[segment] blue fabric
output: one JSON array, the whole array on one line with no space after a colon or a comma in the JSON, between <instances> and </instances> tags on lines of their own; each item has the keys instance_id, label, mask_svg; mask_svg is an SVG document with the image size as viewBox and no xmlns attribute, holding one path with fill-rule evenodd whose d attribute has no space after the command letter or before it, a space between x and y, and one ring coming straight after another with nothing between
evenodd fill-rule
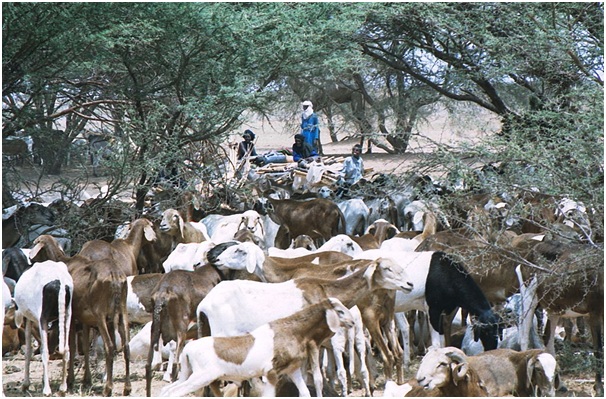
<instances>
[{"instance_id":1,"label":"blue fabric","mask_svg":"<svg viewBox=\"0 0 606 399\"><path fill-rule=\"evenodd\" d=\"M305 138L305 142L310 144L315 151L319 150L318 149L316 143L317 139L319 142L320 136L319 121L317 116L314 111L310 117L306 119L302 117L301 126L301 133Z\"/></svg>"},{"instance_id":2,"label":"blue fabric","mask_svg":"<svg viewBox=\"0 0 606 399\"><path fill-rule=\"evenodd\" d=\"M305 159L314 156L318 155L316 150L308 143L304 141L301 146L300 146L295 143L292 148L293 158L294 161L297 162L302 159Z\"/></svg>"}]
</instances>

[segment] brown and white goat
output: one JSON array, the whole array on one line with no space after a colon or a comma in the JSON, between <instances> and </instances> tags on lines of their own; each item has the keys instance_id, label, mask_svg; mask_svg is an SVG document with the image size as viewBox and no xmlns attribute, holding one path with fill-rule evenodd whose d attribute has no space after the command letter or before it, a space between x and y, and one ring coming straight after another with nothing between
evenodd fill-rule
<instances>
[{"instance_id":1,"label":"brown and white goat","mask_svg":"<svg viewBox=\"0 0 606 399\"><path fill-rule=\"evenodd\" d=\"M289 376L296 385L301 396L311 396L302 373L303 362L311 356L314 362L320 362L317 356L319 345L341 327L352 327L353 321L350 312L338 299L330 298L304 308L293 315L264 324L245 335L229 337L205 337L187 344L180 359L182 372L179 381L164 388L161 392L161 396L182 396L200 389L218 380L244 381L253 377L264 376L268 379L262 396L275 396L276 385L280 376L285 374Z\"/></svg>"},{"instance_id":2,"label":"brown and white goat","mask_svg":"<svg viewBox=\"0 0 606 399\"><path fill-rule=\"evenodd\" d=\"M198 319L199 327L205 325L204 318L207 321L213 336L234 336L249 332L264 323L290 315L300 310L307 304L316 302L327 296L339 298L348 307L352 307L371 291L382 289L412 291L412 286L402 268L390 259L379 259L367 262L365 266L342 278L321 279L317 278L300 278L280 283L269 284L238 280L220 282L198 306ZM320 368L313 370L314 384L317 392L321 392L323 383ZM281 298L277 303L275 298Z\"/></svg>"},{"instance_id":3,"label":"brown and white goat","mask_svg":"<svg viewBox=\"0 0 606 399\"><path fill-rule=\"evenodd\" d=\"M178 211L174 209L168 209L163 212L162 220L159 227L160 231L172 236L172 249L174 249L178 243L199 243L205 241L209 241L210 239L206 231L206 226L200 222L185 222Z\"/></svg>"},{"instance_id":4,"label":"brown and white goat","mask_svg":"<svg viewBox=\"0 0 606 399\"><path fill-rule=\"evenodd\" d=\"M53 320L58 320L59 328L59 341L58 352L62 354L63 366L63 373L60 392L64 395L67 390L67 363L70 358L70 352L67 342L70 331L72 308L72 300L74 293L74 283L64 262L45 261L37 263L23 273L16 285L14 299L16 307L15 318L15 324L20 327L25 317L25 374L22 386L23 392L28 390L30 383L30 362L32 354L32 326L39 328L44 383L43 392L44 396L51 396L51 390L49 380L49 357L48 334L49 325Z\"/></svg>"}]
</instances>

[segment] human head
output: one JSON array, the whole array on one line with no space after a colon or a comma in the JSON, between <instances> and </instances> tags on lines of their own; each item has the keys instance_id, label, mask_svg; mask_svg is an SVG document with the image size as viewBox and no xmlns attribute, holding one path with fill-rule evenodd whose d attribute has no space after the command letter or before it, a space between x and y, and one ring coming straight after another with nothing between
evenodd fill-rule
<instances>
[{"instance_id":1,"label":"human head","mask_svg":"<svg viewBox=\"0 0 606 399\"><path fill-rule=\"evenodd\" d=\"M309 107L313 108L313 105L311 101L307 100L303 102L302 101L302 105L303 109L307 109L305 108Z\"/></svg>"},{"instance_id":2,"label":"human head","mask_svg":"<svg viewBox=\"0 0 606 399\"><path fill-rule=\"evenodd\" d=\"M252 140L252 138L250 134L245 132L242 137L246 140Z\"/></svg>"},{"instance_id":3,"label":"human head","mask_svg":"<svg viewBox=\"0 0 606 399\"><path fill-rule=\"evenodd\" d=\"M248 129L246 129L242 137L246 139L247 134L250 138L252 141L255 137L255 135L252 130Z\"/></svg>"},{"instance_id":4,"label":"human head","mask_svg":"<svg viewBox=\"0 0 606 399\"><path fill-rule=\"evenodd\" d=\"M296 134L294 137L295 142L301 142L301 144L304 140L304 136L301 134Z\"/></svg>"},{"instance_id":5,"label":"human head","mask_svg":"<svg viewBox=\"0 0 606 399\"><path fill-rule=\"evenodd\" d=\"M357 144L352 147L352 153L355 158L359 157L362 151L362 146L358 144Z\"/></svg>"}]
</instances>

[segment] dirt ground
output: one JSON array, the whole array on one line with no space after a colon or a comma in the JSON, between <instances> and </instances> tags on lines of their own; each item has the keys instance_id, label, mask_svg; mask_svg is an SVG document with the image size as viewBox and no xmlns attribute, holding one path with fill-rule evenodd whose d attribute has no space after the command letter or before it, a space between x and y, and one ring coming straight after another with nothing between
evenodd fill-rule
<instances>
[{"instance_id":1,"label":"dirt ground","mask_svg":"<svg viewBox=\"0 0 606 399\"><path fill-rule=\"evenodd\" d=\"M2 382L4 394L9 397L42 396L42 364L39 355L35 356L31 365L31 384L30 391L24 394L20 389L24 376L24 359L23 352L11 355L3 356L2 363ZM419 135L411 143L411 151L405 155L390 155L375 147L372 154L365 153L367 149L365 144L362 157L366 168L372 168L374 172L401 173L412 167L414 160L424 152L431 150L428 144L430 140L424 140ZM257 122L241 128L252 128L257 135L256 149L259 154L275 149L292 146L294 132L288 123L274 123L270 125ZM452 128L448 121L435 117L425 128L421 134L432 140L450 142L476 136L480 130L473 131L469 136L463 135ZM92 389L83 388L80 383L84 372L79 368L76 375L76 385L74 391L66 395L72 397L84 397L101 396L103 387L104 360L94 361ZM568 388L568 392L558 392L558 396L585 397L592 396L593 375L589 374L571 375L563 375L563 380ZM145 397L145 360L136 360L131 362L132 397ZM360 140L351 138L334 143L330 142L326 131L322 132L323 147L325 155L337 155L348 156L353 145ZM114 396L121 396L124 384L124 362L121 354L119 354L114 365ZM61 360L51 361L50 374L51 386L55 397L61 377ZM152 396L159 396L161 390L167 383L162 380L162 372L155 372L152 385ZM385 380L378 376L374 396L382 396ZM416 358L413 362L411 369L405 373L405 379L413 378L420 359ZM354 385L355 389L351 396L363 396L363 392L358 385ZM231 139L237 142L241 140L240 133L235 132ZM103 178L97 178L90 181L98 186L103 183ZM98 187L90 187L91 194L98 193ZM50 184L53 178L48 178ZM131 331L131 338L135 334Z\"/></svg>"}]
</instances>

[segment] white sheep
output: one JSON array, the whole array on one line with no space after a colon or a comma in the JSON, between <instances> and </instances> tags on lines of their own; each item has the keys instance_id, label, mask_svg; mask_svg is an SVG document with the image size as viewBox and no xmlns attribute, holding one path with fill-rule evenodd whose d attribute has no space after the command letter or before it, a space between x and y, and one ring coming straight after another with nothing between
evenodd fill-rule
<instances>
[{"instance_id":1,"label":"white sheep","mask_svg":"<svg viewBox=\"0 0 606 399\"><path fill-rule=\"evenodd\" d=\"M353 323L351 313L338 299L330 298L306 307L292 315L260 326L248 334L230 337L205 337L191 342L186 345L180 358L181 373L178 381L162 389L160 396L182 396L196 391L218 380L242 381L255 377L264 376L267 380L262 396L275 396L275 386L280 376L285 374L289 376L299 389L300 396L310 396L302 371L303 362L311 355L313 361L317 362L313 348L317 348L320 344L342 326L351 327ZM321 390L317 393L321 396Z\"/></svg>"},{"instance_id":2,"label":"white sheep","mask_svg":"<svg viewBox=\"0 0 606 399\"><path fill-rule=\"evenodd\" d=\"M52 261L33 263L31 268L24 272L15 287L14 300L16 307L15 322L18 327L22 324L25 317L25 335L26 339L25 360L25 374L22 389L27 390L30 384L29 374L32 351L31 339L32 331L32 326L37 326L39 330L43 368L43 393L46 397L51 395L48 364L49 359L48 336L48 327L51 322L58 319L59 331L59 342L57 351L63 355L63 374L59 392L65 393L67 389L67 363L70 357L68 342L71 320L71 308L74 291L73 281L65 263ZM57 303L57 308L51 305Z\"/></svg>"},{"instance_id":3,"label":"white sheep","mask_svg":"<svg viewBox=\"0 0 606 399\"><path fill-rule=\"evenodd\" d=\"M514 394L518 396L547 396L554 397L556 390L560 385L559 371L555 357L541 349L536 349L518 352L510 349L497 349L490 351L484 352L476 356L467 357L470 366L476 371L483 382L490 396L505 396Z\"/></svg>"},{"instance_id":4,"label":"white sheep","mask_svg":"<svg viewBox=\"0 0 606 399\"><path fill-rule=\"evenodd\" d=\"M135 361L148 359L147 358L149 351L151 339L151 326L152 322L150 321L129 341L129 345L131 360ZM172 372L172 367L177 347L176 341L172 340L164 345L160 340L157 351L154 351L154 355L152 359L151 366L153 370L157 369L162 364L164 360L167 360L167 369L163 379L170 382L170 375Z\"/></svg>"},{"instance_id":5,"label":"white sheep","mask_svg":"<svg viewBox=\"0 0 606 399\"><path fill-rule=\"evenodd\" d=\"M467 358L461 350L453 347L438 348L431 346L419 365L416 377L419 385L425 389L431 391L436 390L437 394L431 396L464 397L488 396L488 392L474 368L469 365Z\"/></svg>"}]
</instances>

